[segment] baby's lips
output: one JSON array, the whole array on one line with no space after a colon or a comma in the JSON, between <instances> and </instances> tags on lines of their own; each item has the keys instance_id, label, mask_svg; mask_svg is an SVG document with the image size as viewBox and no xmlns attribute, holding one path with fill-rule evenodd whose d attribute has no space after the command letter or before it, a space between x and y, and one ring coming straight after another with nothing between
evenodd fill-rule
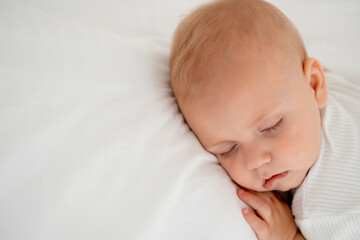
<instances>
[{"instance_id":1,"label":"baby's lips","mask_svg":"<svg viewBox=\"0 0 360 240\"><path fill-rule=\"evenodd\" d=\"M271 189L274 183L274 182L287 176L288 175L288 171L284 171L286 172L283 172L279 174L274 175L268 179L265 179L264 185L263 183L264 188L269 189Z\"/></svg>"}]
</instances>

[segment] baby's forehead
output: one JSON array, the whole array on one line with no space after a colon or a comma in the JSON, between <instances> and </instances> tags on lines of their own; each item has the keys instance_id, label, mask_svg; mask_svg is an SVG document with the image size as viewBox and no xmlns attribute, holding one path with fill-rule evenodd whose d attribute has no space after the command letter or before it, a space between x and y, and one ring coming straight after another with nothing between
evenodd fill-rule
<instances>
[{"instance_id":1,"label":"baby's forehead","mask_svg":"<svg viewBox=\"0 0 360 240\"><path fill-rule=\"evenodd\" d=\"M215 96L221 95L224 90L228 90L245 89L254 93L254 97L259 88L263 88L268 84L272 85L277 84L281 87L284 87L284 84L280 84L279 80L285 75L294 75L302 71L302 65L293 63L285 60L282 57L282 53L271 52L267 53L258 51L254 52L249 51L240 53L240 54L235 50L232 57L227 55L227 58L219 58L219 62L218 66L202 76L198 74L198 78L204 78L200 81L194 81L190 83L186 93L185 94L194 99L203 99L205 100L210 98L215 99Z\"/></svg>"}]
</instances>

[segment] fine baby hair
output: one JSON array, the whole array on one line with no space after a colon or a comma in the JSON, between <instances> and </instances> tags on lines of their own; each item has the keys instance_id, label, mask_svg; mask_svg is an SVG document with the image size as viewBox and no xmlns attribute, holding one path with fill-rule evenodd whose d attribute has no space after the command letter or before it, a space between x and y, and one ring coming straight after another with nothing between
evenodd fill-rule
<instances>
[{"instance_id":1,"label":"fine baby hair","mask_svg":"<svg viewBox=\"0 0 360 240\"><path fill-rule=\"evenodd\" d=\"M245 54L254 50L261 51L278 62L287 61L293 61L297 67L302 67L303 62L307 57L307 53L302 39L298 31L291 21L279 10L271 4L267 2L259 0L218 0L202 5L186 16L178 26L174 34L170 58L170 74L172 87L174 91L175 97L179 100L184 100L189 96L201 94L201 89L213 81L222 81L216 76L226 62L228 54L236 51L240 54Z\"/></svg>"}]
</instances>

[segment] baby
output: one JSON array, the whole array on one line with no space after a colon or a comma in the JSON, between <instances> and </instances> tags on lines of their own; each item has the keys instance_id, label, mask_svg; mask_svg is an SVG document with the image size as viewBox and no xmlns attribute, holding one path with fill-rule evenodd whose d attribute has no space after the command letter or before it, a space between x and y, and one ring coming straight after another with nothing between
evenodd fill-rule
<instances>
[{"instance_id":1,"label":"baby","mask_svg":"<svg viewBox=\"0 0 360 240\"><path fill-rule=\"evenodd\" d=\"M241 187L237 192L240 199L248 204L253 210L244 207L243 215L260 239L360 239L360 126L360 87L331 73L326 73L331 82L326 80L323 68L317 59L309 58L300 35L296 28L282 12L269 3L258 0L221 0L202 5L187 16L180 24L175 32L170 59L170 73L172 88L179 107L187 123L205 149L217 157L218 161L232 179ZM292 204L292 210L274 191L287 191L296 190ZM295 222L302 231L298 232Z\"/></svg>"}]
</instances>

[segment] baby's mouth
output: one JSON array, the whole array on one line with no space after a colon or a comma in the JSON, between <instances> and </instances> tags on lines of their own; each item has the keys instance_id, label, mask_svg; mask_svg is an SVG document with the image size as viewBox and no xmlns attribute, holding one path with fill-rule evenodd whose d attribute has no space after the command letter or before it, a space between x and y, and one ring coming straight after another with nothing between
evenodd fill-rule
<instances>
[{"instance_id":1,"label":"baby's mouth","mask_svg":"<svg viewBox=\"0 0 360 240\"><path fill-rule=\"evenodd\" d=\"M264 180L264 185L263 183L264 188L269 189L271 189L273 186L274 182L278 180L287 176L288 172L289 171L287 171L277 174L274 175L269 178Z\"/></svg>"}]
</instances>

